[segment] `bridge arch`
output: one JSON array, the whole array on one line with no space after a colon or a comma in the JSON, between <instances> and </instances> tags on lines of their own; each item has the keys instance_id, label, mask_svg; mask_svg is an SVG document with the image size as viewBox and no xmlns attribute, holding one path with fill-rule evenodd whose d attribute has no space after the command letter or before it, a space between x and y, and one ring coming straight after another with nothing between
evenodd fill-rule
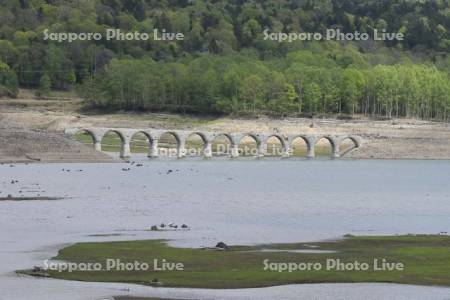
<instances>
[{"instance_id":1,"label":"bridge arch","mask_svg":"<svg viewBox=\"0 0 450 300\"><path fill-rule=\"evenodd\" d=\"M263 155L261 147L262 146L262 142L258 135L253 133L248 133L241 135L237 142L239 154L241 156L254 156L258 157L262 155Z\"/></svg>"},{"instance_id":2,"label":"bridge arch","mask_svg":"<svg viewBox=\"0 0 450 300\"><path fill-rule=\"evenodd\" d=\"M200 132L192 132L187 134L185 142L186 152L188 156L205 156L205 152L210 142L206 135L204 133Z\"/></svg>"},{"instance_id":3,"label":"bridge arch","mask_svg":"<svg viewBox=\"0 0 450 300\"><path fill-rule=\"evenodd\" d=\"M149 133L143 130L139 130L131 133L129 142L130 144L130 152L139 153L149 153L151 148L154 141L154 137Z\"/></svg>"},{"instance_id":4,"label":"bridge arch","mask_svg":"<svg viewBox=\"0 0 450 300\"><path fill-rule=\"evenodd\" d=\"M119 130L115 129L110 129L106 131L105 131L100 140L101 146L102 151L109 152L122 152L123 148L126 143L126 138L124 134ZM117 141L117 136L119 139L119 141Z\"/></svg>"},{"instance_id":5,"label":"bridge arch","mask_svg":"<svg viewBox=\"0 0 450 300\"><path fill-rule=\"evenodd\" d=\"M224 133L219 133L214 136L211 141L212 147L212 152L213 156L231 156L231 154L232 148L236 146L236 142L230 134Z\"/></svg>"},{"instance_id":6,"label":"bridge arch","mask_svg":"<svg viewBox=\"0 0 450 300\"><path fill-rule=\"evenodd\" d=\"M264 155L271 156L283 156L287 155L288 147L288 143L287 145L286 141L281 135L277 134L272 134L267 136L264 140Z\"/></svg>"},{"instance_id":7,"label":"bridge arch","mask_svg":"<svg viewBox=\"0 0 450 300\"><path fill-rule=\"evenodd\" d=\"M338 145L333 137L326 135L322 135L324 136L319 136L314 143L315 153L316 156L327 156L332 158L337 157L337 149ZM324 142L328 144L330 146L328 147L324 145L323 145Z\"/></svg>"},{"instance_id":8,"label":"bridge arch","mask_svg":"<svg viewBox=\"0 0 450 300\"><path fill-rule=\"evenodd\" d=\"M166 132L161 132L161 133L158 138L159 142L158 143L158 152L164 156L173 157L179 157L181 153L182 149L181 150L182 142L184 142L178 133L174 131L164 131Z\"/></svg>"},{"instance_id":9,"label":"bridge arch","mask_svg":"<svg viewBox=\"0 0 450 300\"><path fill-rule=\"evenodd\" d=\"M339 142L339 147L338 145L339 151L340 158L346 155L352 151L360 147L360 142L357 137L351 136L344 136Z\"/></svg>"},{"instance_id":10,"label":"bridge arch","mask_svg":"<svg viewBox=\"0 0 450 300\"><path fill-rule=\"evenodd\" d=\"M290 139L289 146L293 156L304 157L313 157L314 155L313 151L314 145L312 141L307 136L300 134L299 134L292 136Z\"/></svg>"},{"instance_id":11,"label":"bridge arch","mask_svg":"<svg viewBox=\"0 0 450 300\"><path fill-rule=\"evenodd\" d=\"M89 129L80 129L75 131L74 136L77 141L83 144L95 147L96 143L99 142L97 135L92 131Z\"/></svg>"}]
</instances>

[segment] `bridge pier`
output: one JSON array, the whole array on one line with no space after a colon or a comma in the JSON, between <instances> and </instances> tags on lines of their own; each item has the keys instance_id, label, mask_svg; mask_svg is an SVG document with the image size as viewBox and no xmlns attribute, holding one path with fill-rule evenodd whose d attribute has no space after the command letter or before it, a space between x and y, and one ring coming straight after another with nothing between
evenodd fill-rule
<instances>
[{"instance_id":1,"label":"bridge pier","mask_svg":"<svg viewBox=\"0 0 450 300\"><path fill-rule=\"evenodd\" d=\"M94 143L94 148L95 150L100 152L102 151L101 142L102 141L95 140Z\"/></svg>"},{"instance_id":2,"label":"bridge pier","mask_svg":"<svg viewBox=\"0 0 450 300\"><path fill-rule=\"evenodd\" d=\"M290 146L285 143L285 146L284 144L283 149L282 158L289 158L291 154L290 151Z\"/></svg>"},{"instance_id":3,"label":"bridge pier","mask_svg":"<svg viewBox=\"0 0 450 300\"><path fill-rule=\"evenodd\" d=\"M308 143L307 146L307 151L306 158L311 159L315 158L315 146L314 144Z\"/></svg>"},{"instance_id":4,"label":"bridge pier","mask_svg":"<svg viewBox=\"0 0 450 300\"><path fill-rule=\"evenodd\" d=\"M130 145L129 142L123 142L120 154L121 159L122 158L129 158L131 155Z\"/></svg>"},{"instance_id":5,"label":"bridge pier","mask_svg":"<svg viewBox=\"0 0 450 300\"><path fill-rule=\"evenodd\" d=\"M206 158L211 158L213 157L212 150L212 143L209 141L207 141L205 146L203 155L205 159Z\"/></svg>"},{"instance_id":6,"label":"bridge pier","mask_svg":"<svg viewBox=\"0 0 450 300\"><path fill-rule=\"evenodd\" d=\"M340 157L340 154L339 145L335 145L332 150L332 155L330 156L334 159L336 159Z\"/></svg>"},{"instance_id":7,"label":"bridge pier","mask_svg":"<svg viewBox=\"0 0 450 300\"><path fill-rule=\"evenodd\" d=\"M262 142L259 142L257 145L257 153L256 157L258 158L262 158L264 157L264 153L267 147L267 144Z\"/></svg>"},{"instance_id":8,"label":"bridge pier","mask_svg":"<svg viewBox=\"0 0 450 300\"><path fill-rule=\"evenodd\" d=\"M186 147L185 143L186 143L185 139L180 139L179 142L177 154L177 157L180 159L185 157L186 155Z\"/></svg>"},{"instance_id":9,"label":"bridge pier","mask_svg":"<svg viewBox=\"0 0 450 300\"><path fill-rule=\"evenodd\" d=\"M233 144L232 146L231 144L231 158L238 158L239 156L239 149L237 144Z\"/></svg>"},{"instance_id":10,"label":"bridge pier","mask_svg":"<svg viewBox=\"0 0 450 300\"><path fill-rule=\"evenodd\" d=\"M159 151L158 144L159 140L157 139L153 139L151 142L151 143L148 155L149 158L155 158L159 157Z\"/></svg>"}]
</instances>

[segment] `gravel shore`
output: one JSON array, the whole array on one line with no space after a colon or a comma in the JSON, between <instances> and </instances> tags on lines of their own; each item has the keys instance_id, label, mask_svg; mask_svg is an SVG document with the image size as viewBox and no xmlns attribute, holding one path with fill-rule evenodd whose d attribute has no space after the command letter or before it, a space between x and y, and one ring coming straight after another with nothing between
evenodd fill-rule
<instances>
[{"instance_id":1,"label":"gravel shore","mask_svg":"<svg viewBox=\"0 0 450 300\"><path fill-rule=\"evenodd\" d=\"M39 100L29 100L27 107L11 105L11 101L0 100L0 162L22 161L26 162L37 161L45 162L64 161L84 161L117 161L82 144L63 134L66 128L82 127L157 128L227 132L253 132L291 134L299 133L348 134L355 134L363 137L364 143L362 147L347 154L347 158L370 159L433 159L450 160L450 125L445 123L406 119L378 121L367 119L352 120L288 118L281 120L264 117L255 119L215 118L204 118L164 114L131 114L125 113L94 115L82 114L75 109L58 109L57 101L45 108L32 104Z\"/></svg>"}]
</instances>

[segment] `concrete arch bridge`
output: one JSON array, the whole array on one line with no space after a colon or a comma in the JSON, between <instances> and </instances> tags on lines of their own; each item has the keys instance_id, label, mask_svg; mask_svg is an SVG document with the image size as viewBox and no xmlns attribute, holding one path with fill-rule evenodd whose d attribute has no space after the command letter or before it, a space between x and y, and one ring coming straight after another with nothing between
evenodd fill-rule
<instances>
[{"instance_id":1,"label":"concrete arch bridge","mask_svg":"<svg viewBox=\"0 0 450 300\"><path fill-rule=\"evenodd\" d=\"M169 130L145 129L115 128L71 128L64 131L70 135L76 135L80 133L85 133L91 136L94 146L97 151L101 151L101 143L106 134L113 133L120 137L121 145L120 158L127 158L131 156L131 150L130 145L131 141L136 134L141 134L145 135L149 142L148 147L148 157L155 158L159 156L160 150L159 141L163 135L172 135L176 141L176 156L179 158L185 157L187 152L186 145L187 139L194 135L200 137L203 143L202 155L207 159L213 156L212 146L215 140L219 138L226 138L230 146L229 156L235 158L240 156L239 149L239 145L244 138L250 137L256 144L255 152L253 156L259 157L263 157L267 149L268 140L273 139L278 140L281 147L281 157L290 157L292 145L295 140L299 139L303 140L306 145L306 158L314 158L316 155L316 146L320 140L326 139L331 147L331 158L337 158L342 157L351 151L362 146L364 140L360 137L355 135L342 134L338 135L316 134L293 134L285 135L278 133L265 134L252 132L246 133L228 133L197 131ZM344 141L352 141L352 146L344 151L341 151L341 146Z\"/></svg>"}]
</instances>

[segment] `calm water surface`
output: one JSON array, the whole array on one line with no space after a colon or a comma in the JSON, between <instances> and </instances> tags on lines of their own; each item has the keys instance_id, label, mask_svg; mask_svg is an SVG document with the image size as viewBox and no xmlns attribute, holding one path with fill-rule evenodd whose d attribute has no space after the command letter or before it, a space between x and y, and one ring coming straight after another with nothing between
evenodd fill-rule
<instances>
[{"instance_id":1,"label":"calm water surface","mask_svg":"<svg viewBox=\"0 0 450 300\"><path fill-rule=\"evenodd\" d=\"M213 246L219 241L234 244L313 241L338 238L347 233L358 235L450 232L450 161L367 161L320 160L306 161L284 160L187 160L146 162L140 167L124 163L112 164L56 164L0 166L0 196L14 195L37 196L63 196L68 198L60 201L0 202L0 300L27 299L39 300L50 299L101 299L121 294L141 296L175 297L196 299L450 299L450 288L381 284L341 284L295 285L260 289L228 290L163 289L120 284L83 283L16 276L13 271L43 264L43 260L55 255L58 249L72 242L135 239L169 239L174 246ZM151 232L144 229L162 222L186 223L193 228L189 232ZM118 236L95 236L111 234Z\"/></svg>"}]
</instances>

